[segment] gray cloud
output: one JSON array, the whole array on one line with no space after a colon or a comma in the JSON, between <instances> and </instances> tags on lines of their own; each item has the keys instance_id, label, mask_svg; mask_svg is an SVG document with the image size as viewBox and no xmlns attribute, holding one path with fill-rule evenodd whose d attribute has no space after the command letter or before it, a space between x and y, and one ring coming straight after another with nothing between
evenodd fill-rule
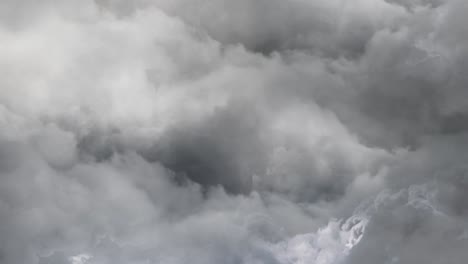
<instances>
[{"instance_id":1,"label":"gray cloud","mask_svg":"<svg viewBox=\"0 0 468 264\"><path fill-rule=\"evenodd\" d=\"M465 76L468 38L465 16L468 6L463 0L439 1L356 0L350 1L288 0L194 1L167 0L33 1L4 1L0 2L0 158L0 264L205 263L364 263L462 263L466 256L468 208L466 204L467 81Z\"/></svg>"}]
</instances>

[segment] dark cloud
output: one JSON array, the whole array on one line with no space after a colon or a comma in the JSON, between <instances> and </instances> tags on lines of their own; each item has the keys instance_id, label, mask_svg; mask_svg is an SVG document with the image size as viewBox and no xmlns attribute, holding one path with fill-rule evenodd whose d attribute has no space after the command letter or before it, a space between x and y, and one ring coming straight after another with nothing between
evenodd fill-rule
<instances>
[{"instance_id":1,"label":"dark cloud","mask_svg":"<svg viewBox=\"0 0 468 264\"><path fill-rule=\"evenodd\" d=\"M242 105L236 106L231 106L227 109L218 109L209 117L201 123L194 126L175 127L173 131L169 131L167 140L163 139L162 145L155 145L156 153L142 153L151 160L160 161L166 167L180 175L205 186L211 186L220 185L230 192L237 193L249 193L252 189L252 175L264 173L265 161L264 145L259 127L262 126L260 117L256 117L254 110Z\"/></svg>"},{"instance_id":2,"label":"dark cloud","mask_svg":"<svg viewBox=\"0 0 468 264\"><path fill-rule=\"evenodd\" d=\"M0 264L211 263L462 263L466 258L468 209L466 202L468 96L466 88L467 52L466 1L314 0L217 0L209 1L152 0L46 1L1 1L0 6L0 219Z\"/></svg>"}]
</instances>

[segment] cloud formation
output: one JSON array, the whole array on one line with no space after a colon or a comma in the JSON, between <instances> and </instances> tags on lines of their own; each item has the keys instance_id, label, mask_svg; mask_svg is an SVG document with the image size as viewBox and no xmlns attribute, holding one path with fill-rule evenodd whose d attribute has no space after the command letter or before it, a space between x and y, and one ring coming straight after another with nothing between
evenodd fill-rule
<instances>
[{"instance_id":1,"label":"cloud formation","mask_svg":"<svg viewBox=\"0 0 468 264\"><path fill-rule=\"evenodd\" d=\"M467 86L468 33L465 16L468 6L463 0L354 0L350 1L296 0L183 0L73 0L59 1L5 0L0 3L0 264L18 264L255 263L276 264L295 263L343 264L392 263L464 263L468 241L467 172L468 93Z\"/></svg>"}]
</instances>

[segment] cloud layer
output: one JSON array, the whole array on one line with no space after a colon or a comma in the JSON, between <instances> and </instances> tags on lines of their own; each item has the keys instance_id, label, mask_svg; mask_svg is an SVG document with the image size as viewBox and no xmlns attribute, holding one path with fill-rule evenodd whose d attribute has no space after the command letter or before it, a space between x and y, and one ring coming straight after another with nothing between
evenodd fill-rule
<instances>
[{"instance_id":1,"label":"cloud layer","mask_svg":"<svg viewBox=\"0 0 468 264\"><path fill-rule=\"evenodd\" d=\"M467 174L468 114L468 51L467 2L462 0L354 0L350 1L298 0L134 0L59 1L5 0L0 3L0 264L55 264L220 263L279 264L464 263L468 238Z\"/></svg>"}]
</instances>

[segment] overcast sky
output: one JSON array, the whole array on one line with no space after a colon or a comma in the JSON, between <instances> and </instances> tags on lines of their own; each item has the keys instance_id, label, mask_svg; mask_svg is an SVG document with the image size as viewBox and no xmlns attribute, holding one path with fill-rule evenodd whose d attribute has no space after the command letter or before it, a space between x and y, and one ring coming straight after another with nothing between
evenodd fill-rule
<instances>
[{"instance_id":1,"label":"overcast sky","mask_svg":"<svg viewBox=\"0 0 468 264\"><path fill-rule=\"evenodd\" d=\"M0 0L0 264L383 264L464 264L468 258L468 0L93 0Z\"/></svg>"}]
</instances>

